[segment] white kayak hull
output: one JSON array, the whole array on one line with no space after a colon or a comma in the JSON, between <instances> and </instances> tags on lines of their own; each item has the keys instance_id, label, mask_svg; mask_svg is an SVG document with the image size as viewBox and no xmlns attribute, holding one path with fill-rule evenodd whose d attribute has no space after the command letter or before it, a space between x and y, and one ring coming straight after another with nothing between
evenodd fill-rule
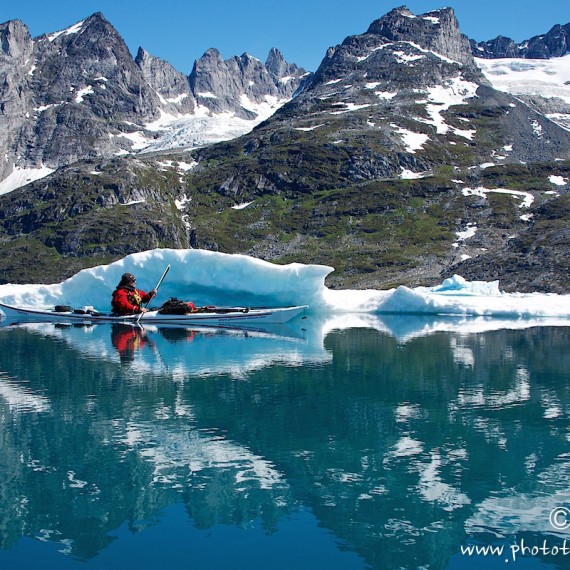
<instances>
[{"instance_id":1,"label":"white kayak hull","mask_svg":"<svg viewBox=\"0 0 570 570\"><path fill-rule=\"evenodd\" d=\"M207 311L181 315L163 314L157 311L150 311L142 315L139 321L139 315L117 316L94 312L71 311L61 312L40 309L16 307L0 303L0 310L7 318L31 322L78 323L134 323L138 321L141 325L148 324L161 324L227 326L239 327L240 323L246 324L259 323L278 324L285 323L304 313L309 306L301 306L270 308L209 308Z\"/></svg>"}]
</instances>

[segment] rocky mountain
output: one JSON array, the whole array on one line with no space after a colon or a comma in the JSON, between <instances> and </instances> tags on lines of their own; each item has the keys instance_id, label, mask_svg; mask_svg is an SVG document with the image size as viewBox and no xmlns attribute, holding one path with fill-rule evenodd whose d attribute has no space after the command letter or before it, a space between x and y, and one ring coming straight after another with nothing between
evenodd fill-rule
<instances>
[{"instance_id":1,"label":"rocky mountain","mask_svg":"<svg viewBox=\"0 0 570 570\"><path fill-rule=\"evenodd\" d=\"M0 162L0 192L13 189L26 180L22 173L33 179L81 159L119 155L160 146L162 139L177 130L178 142L170 137L168 147L189 146L228 138L225 133L212 133L212 125L219 131L216 119L222 111L226 118L236 116L245 120L229 132L229 138L246 132L292 96L306 72L286 62L277 50L270 51L267 65L247 55L225 62L210 51L197 61L190 78L177 71L168 63L152 56L141 48L134 60L123 39L102 14L97 13L65 30L33 39L22 22L12 21L0 25L0 155L6 158ZM13 179L2 186L8 175ZM268 109L259 109L262 102ZM205 85L208 93L201 92Z\"/></svg>"},{"instance_id":2,"label":"rocky mountain","mask_svg":"<svg viewBox=\"0 0 570 570\"><path fill-rule=\"evenodd\" d=\"M278 50L272 49L265 64L259 60L247 54L224 61L220 53L215 49L210 49L195 63L189 78L191 88L199 103L214 112L235 111L237 116L249 120L255 119L257 115L255 111L257 106L291 99L299 84L300 76L304 74L294 65L287 64ZM236 102L242 105L236 108Z\"/></svg>"},{"instance_id":3,"label":"rocky mountain","mask_svg":"<svg viewBox=\"0 0 570 570\"><path fill-rule=\"evenodd\" d=\"M570 260L565 246L570 220L570 132L538 108L496 87L473 56L472 45L461 32L452 8L416 15L401 6L372 23L365 33L349 37L328 50L316 73L307 77L272 50L265 65L247 55L224 62L216 50L210 50L195 65L186 87L180 73L141 50L133 63L140 85L151 93L145 103L124 108L160 123L166 113L193 113L194 121L208 115L233 113L233 121L249 121L250 112L282 95L291 99L249 133L228 141L176 154L166 148L179 137L148 147L165 153L78 161L44 179L0 197L0 278L5 281L56 281L84 266L99 264L152 246L197 247L253 255L278 262L300 261L328 264L336 269L327 282L332 287L383 287L430 284L457 272L471 279L499 279L505 289L570 291ZM121 123L125 141L148 140L140 121ZM188 133L190 123L180 120L178 127Z\"/></svg>"},{"instance_id":4,"label":"rocky mountain","mask_svg":"<svg viewBox=\"0 0 570 570\"><path fill-rule=\"evenodd\" d=\"M468 272L470 278L501 279L504 287L545 288L538 259L533 270L526 261L531 250L520 247L507 264L500 254L515 244L514 238L537 227L541 204L558 202L562 218L569 183L570 133L539 112L509 94L495 90L479 68L450 8L417 16L400 7L372 24L365 34L349 37L340 45L330 49L306 89L246 137L195 153L199 164L188 181L193 200L190 220L195 226L198 246L245 252L280 261L300 260L326 263L336 268L329 285L385 287L400 284L430 284L453 272ZM225 204L224 223L215 225L208 211L217 192L217 203ZM547 217L541 231L553 225L567 223ZM549 252L565 266L557 245ZM569 287L564 274L555 286ZM229 209L239 204L249 204L236 212ZM483 268L483 259L495 259Z\"/></svg>"},{"instance_id":5,"label":"rocky mountain","mask_svg":"<svg viewBox=\"0 0 570 570\"><path fill-rule=\"evenodd\" d=\"M500 36L492 40L477 42L470 40L472 52L475 57L494 59L501 58L548 59L546 58L561 57L570 52L570 23L563 25L555 25L547 34L535 36L528 40L517 44L515 41L508 37Z\"/></svg>"},{"instance_id":6,"label":"rocky mountain","mask_svg":"<svg viewBox=\"0 0 570 570\"><path fill-rule=\"evenodd\" d=\"M162 111L169 114L183 113L184 114L191 114L195 112L196 108L196 102L193 94L190 88L188 77L174 69L172 65L167 62L148 53L143 48L139 48L135 60L136 65L139 67L144 79L157 95L160 102Z\"/></svg>"},{"instance_id":7,"label":"rocky mountain","mask_svg":"<svg viewBox=\"0 0 570 570\"><path fill-rule=\"evenodd\" d=\"M149 120L159 116L159 102L157 96L143 78L123 41L114 29L99 13L63 32L43 36L33 41L23 23L9 22L0 29L3 49L2 66L0 70L3 85L2 100L18 102L10 112L0 115L0 123L4 138L0 150L7 158L3 163L0 175L3 179L12 172L15 166L23 168L38 168L45 166L54 169L81 159L114 153L131 147L129 141L121 135L130 131L128 124L144 119Z\"/></svg>"}]
</instances>

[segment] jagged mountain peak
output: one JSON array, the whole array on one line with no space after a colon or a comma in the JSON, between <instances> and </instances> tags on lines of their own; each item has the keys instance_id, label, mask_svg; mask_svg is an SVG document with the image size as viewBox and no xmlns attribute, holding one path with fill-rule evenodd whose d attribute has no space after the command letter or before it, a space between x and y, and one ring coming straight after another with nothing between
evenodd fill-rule
<instances>
[{"instance_id":1,"label":"jagged mountain peak","mask_svg":"<svg viewBox=\"0 0 570 570\"><path fill-rule=\"evenodd\" d=\"M405 41L413 41L425 49L432 51L456 61L469 65L474 65L468 38L460 32L459 24L452 8L443 8L415 16L405 5L392 10L381 18L373 22L366 33L378 35L394 42Z\"/></svg>"},{"instance_id":2,"label":"jagged mountain peak","mask_svg":"<svg viewBox=\"0 0 570 570\"><path fill-rule=\"evenodd\" d=\"M479 42L471 40L471 48L475 57L488 59L505 58L546 59L554 57L562 57L570 52L570 23L563 25L556 24L545 34L535 36L518 44L509 37L499 36L491 40Z\"/></svg>"},{"instance_id":3,"label":"jagged mountain peak","mask_svg":"<svg viewBox=\"0 0 570 570\"><path fill-rule=\"evenodd\" d=\"M278 66L285 62L283 54L276 48L272 47L269 52L266 61L267 67Z\"/></svg>"},{"instance_id":4,"label":"jagged mountain peak","mask_svg":"<svg viewBox=\"0 0 570 570\"><path fill-rule=\"evenodd\" d=\"M72 40L85 33L95 33L99 34L103 33L104 36L111 34L121 37L118 32L107 19L102 12L97 12L81 20L62 30L44 34L36 38L39 42L46 41L53 42L55 41L60 42L71 39Z\"/></svg>"},{"instance_id":5,"label":"jagged mountain peak","mask_svg":"<svg viewBox=\"0 0 570 570\"><path fill-rule=\"evenodd\" d=\"M32 41L29 30L25 24L19 20L11 20L0 25L0 53L9 57L16 59L22 57L29 57L32 49Z\"/></svg>"},{"instance_id":6,"label":"jagged mountain peak","mask_svg":"<svg viewBox=\"0 0 570 570\"><path fill-rule=\"evenodd\" d=\"M262 60L260 60L254 56L246 52L245 52L238 58L245 61L252 61L259 62ZM234 56L237 58L239 57L238 56Z\"/></svg>"},{"instance_id":7,"label":"jagged mountain peak","mask_svg":"<svg viewBox=\"0 0 570 570\"><path fill-rule=\"evenodd\" d=\"M305 71L294 64L289 64L285 59L282 53L277 49L273 47L269 52L265 64L269 71L278 77L283 78L302 75L306 73Z\"/></svg>"},{"instance_id":8,"label":"jagged mountain peak","mask_svg":"<svg viewBox=\"0 0 570 570\"><path fill-rule=\"evenodd\" d=\"M86 23L91 22L104 22L109 23L109 21L104 15L102 12L99 11L94 13L85 20Z\"/></svg>"},{"instance_id":9,"label":"jagged mountain peak","mask_svg":"<svg viewBox=\"0 0 570 570\"><path fill-rule=\"evenodd\" d=\"M270 52L266 63L247 53L224 60L220 52L214 48L209 48L200 59L196 60L189 78L191 89L200 105L204 106L214 113L233 111L240 118L251 120L260 115L260 105L266 108L262 114L270 110L268 103L274 111L276 106L290 99L295 91L305 71L293 64L288 64L277 50ZM236 108L236 101L241 105Z\"/></svg>"},{"instance_id":10,"label":"jagged mountain peak","mask_svg":"<svg viewBox=\"0 0 570 570\"><path fill-rule=\"evenodd\" d=\"M199 62L208 60L219 61L224 62L223 57L221 53L218 49L212 47L212 48L207 49L201 57L196 61Z\"/></svg>"},{"instance_id":11,"label":"jagged mountain peak","mask_svg":"<svg viewBox=\"0 0 570 570\"><path fill-rule=\"evenodd\" d=\"M135 57L135 62L139 67L144 68L151 65L159 63L172 68L171 64L165 60L157 56L150 54L147 50L140 46Z\"/></svg>"},{"instance_id":12,"label":"jagged mountain peak","mask_svg":"<svg viewBox=\"0 0 570 570\"><path fill-rule=\"evenodd\" d=\"M88 59L91 63L91 67L96 68L100 62L106 62L111 65L119 66L124 63L128 66L133 66L134 62L128 47L120 34L100 11L84 19L63 30L43 35L35 39L36 51L46 53L53 61L58 60L60 65L67 67L74 67ZM114 70L108 68L107 73L114 75L121 72L118 68ZM65 61L60 57L65 54Z\"/></svg>"},{"instance_id":13,"label":"jagged mountain peak","mask_svg":"<svg viewBox=\"0 0 570 570\"><path fill-rule=\"evenodd\" d=\"M166 112L173 114L180 113L192 113L195 108L195 103L194 98L191 92L188 77L178 71L168 62L152 55L143 48L139 46L135 61L147 83L154 89L161 103L161 109Z\"/></svg>"},{"instance_id":14,"label":"jagged mountain peak","mask_svg":"<svg viewBox=\"0 0 570 570\"><path fill-rule=\"evenodd\" d=\"M456 29L460 29L453 8L448 7L430 11L419 15L414 14L407 6L404 5L391 10L380 18L372 22L368 28L367 33L372 33L384 36L395 41L403 34L409 34L411 29L418 28L422 26L438 26L444 23L453 25ZM410 23L414 24L414 28L410 28Z\"/></svg>"},{"instance_id":15,"label":"jagged mountain peak","mask_svg":"<svg viewBox=\"0 0 570 570\"><path fill-rule=\"evenodd\" d=\"M489 85L476 65L467 36L462 35L454 11L450 8L432 11L418 16L414 15L406 6L395 9L371 24L365 33L348 37L338 46L330 48L307 89L323 91L336 99L350 96L352 102L356 104L356 98L365 100L369 96L358 97L356 90L366 93L366 84L374 83L380 91L404 95L418 89L445 85L461 76L462 80L484 85ZM337 88L345 84L347 89L341 94Z\"/></svg>"},{"instance_id":16,"label":"jagged mountain peak","mask_svg":"<svg viewBox=\"0 0 570 570\"><path fill-rule=\"evenodd\" d=\"M135 62L138 64L153 57L150 53L140 46L139 45L135 59Z\"/></svg>"}]
</instances>

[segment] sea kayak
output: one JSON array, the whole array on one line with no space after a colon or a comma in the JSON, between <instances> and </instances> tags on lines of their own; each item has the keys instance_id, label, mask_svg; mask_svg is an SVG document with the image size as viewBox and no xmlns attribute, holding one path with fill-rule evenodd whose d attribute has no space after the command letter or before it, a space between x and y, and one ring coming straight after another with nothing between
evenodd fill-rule
<instances>
[{"instance_id":1,"label":"sea kayak","mask_svg":"<svg viewBox=\"0 0 570 570\"><path fill-rule=\"evenodd\" d=\"M116 316L111 314L98 312L90 308L62 310L54 310L16 307L0 303L0 310L7 318L31 322L78 323L119 323L166 324L191 325L196 324L216 326L223 326L228 325L237 326L241 323L265 323L278 324L287 322L304 313L308 307L307 305L286 307L268 308L224 307L205 307L189 314L165 314L157 310L151 310L141 315Z\"/></svg>"}]
</instances>

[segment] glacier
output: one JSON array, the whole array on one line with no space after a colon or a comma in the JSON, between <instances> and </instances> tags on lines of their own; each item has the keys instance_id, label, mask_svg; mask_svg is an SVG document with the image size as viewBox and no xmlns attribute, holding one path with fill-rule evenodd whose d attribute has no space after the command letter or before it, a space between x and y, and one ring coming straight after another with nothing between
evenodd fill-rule
<instances>
[{"instance_id":1,"label":"glacier","mask_svg":"<svg viewBox=\"0 0 570 570\"><path fill-rule=\"evenodd\" d=\"M570 130L570 113L568 109L570 102L570 53L564 56L545 59L508 58L489 59L475 58L475 62L495 89L508 93L517 97L526 97L539 96L557 103L558 111L545 114L548 118L566 130Z\"/></svg>"},{"instance_id":2,"label":"glacier","mask_svg":"<svg viewBox=\"0 0 570 570\"><path fill-rule=\"evenodd\" d=\"M570 78L570 53L564 56L545 59L505 58L489 59L475 58L476 63L495 89L517 95L540 95L547 98L558 98L570 105L570 86L567 82Z\"/></svg>"}]
</instances>

